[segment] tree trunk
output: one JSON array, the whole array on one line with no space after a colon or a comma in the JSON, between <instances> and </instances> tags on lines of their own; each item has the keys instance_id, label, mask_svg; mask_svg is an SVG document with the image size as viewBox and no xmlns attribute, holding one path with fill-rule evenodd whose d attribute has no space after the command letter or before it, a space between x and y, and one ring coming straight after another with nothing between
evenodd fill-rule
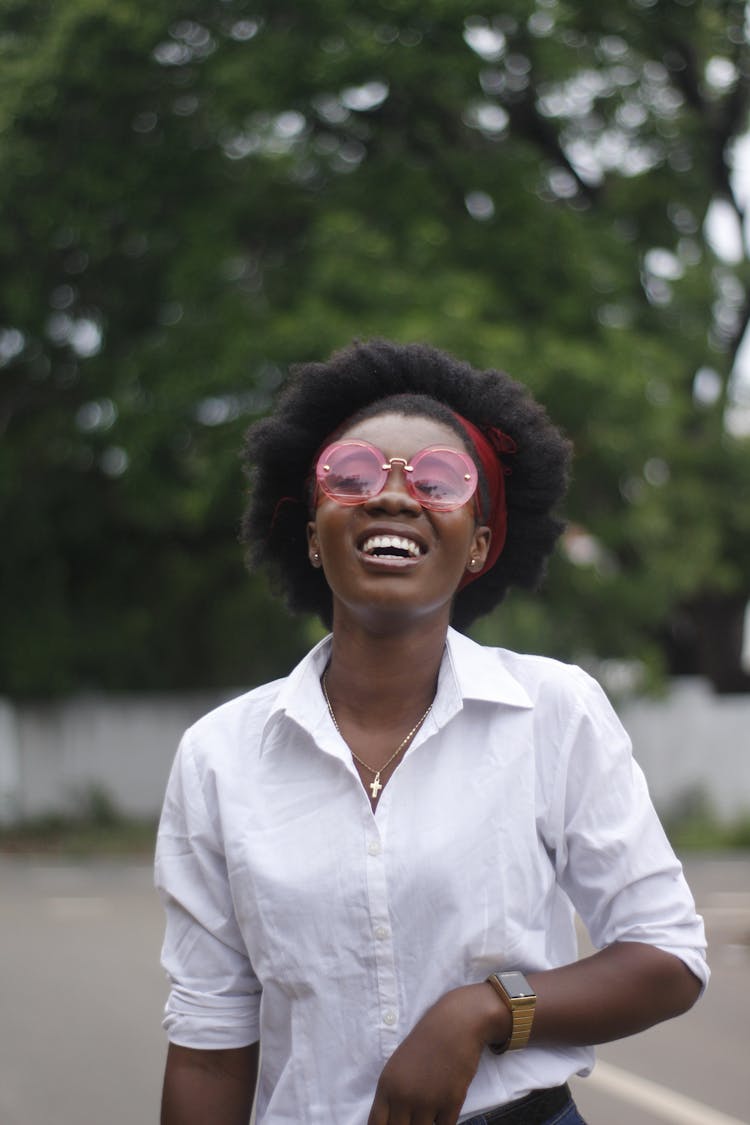
<instances>
[{"instance_id":1,"label":"tree trunk","mask_svg":"<svg viewBox=\"0 0 750 1125\"><path fill-rule=\"evenodd\" d=\"M665 645L671 673L677 675L691 674L704 676L719 694L750 692L750 670L743 668L742 661L746 610L749 598L747 594L722 595L715 593L706 593L683 605L674 618Z\"/></svg>"}]
</instances>

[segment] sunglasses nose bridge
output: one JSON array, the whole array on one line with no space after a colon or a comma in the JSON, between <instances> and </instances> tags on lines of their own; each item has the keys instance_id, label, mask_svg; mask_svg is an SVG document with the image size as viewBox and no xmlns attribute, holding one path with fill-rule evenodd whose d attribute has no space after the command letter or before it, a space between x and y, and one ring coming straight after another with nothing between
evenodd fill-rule
<instances>
[{"instance_id":1,"label":"sunglasses nose bridge","mask_svg":"<svg viewBox=\"0 0 750 1125\"><path fill-rule=\"evenodd\" d=\"M413 472L413 467L408 463L406 459L399 457L395 457L387 460L381 467L384 471L389 472L397 464L401 467L404 473L409 473Z\"/></svg>"},{"instance_id":2,"label":"sunglasses nose bridge","mask_svg":"<svg viewBox=\"0 0 750 1125\"><path fill-rule=\"evenodd\" d=\"M412 491L409 479L407 475L413 472L413 468L404 457L392 457L382 467L387 474L383 487L383 490L394 487L396 482L399 478L397 473L394 477L393 469L397 467L401 470L402 476L402 483L401 488L406 490L411 497Z\"/></svg>"},{"instance_id":3,"label":"sunglasses nose bridge","mask_svg":"<svg viewBox=\"0 0 750 1125\"><path fill-rule=\"evenodd\" d=\"M385 476L381 487L378 492L370 497L370 501L377 503L381 498L387 500L390 494L396 495L401 504L406 496L413 506L422 507L414 495L407 474L413 473L413 468L404 457L393 457L382 461L381 468ZM397 469L401 472L394 473L393 469Z\"/></svg>"}]
</instances>

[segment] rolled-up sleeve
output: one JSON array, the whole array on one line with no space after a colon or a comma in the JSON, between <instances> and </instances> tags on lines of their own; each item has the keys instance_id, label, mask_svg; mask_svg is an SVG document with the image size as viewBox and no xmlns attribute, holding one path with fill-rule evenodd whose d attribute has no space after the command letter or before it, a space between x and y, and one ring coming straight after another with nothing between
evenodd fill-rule
<instances>
[{"instance_id":1,"label":"rolled-up sleeve","mask_svg":"<svg viewBox=\"0 0 750 1125\"><path fill-rule=\"evenodd\" d=\"M578 705L570 724L555 790L557 827L556 861L558 878L583 920L595 945L601 948L616 941L638 941L652 944L682 959L705 987L709 976L704 928L683 873L651 802L644 774L634 759L629 738L599 685L579 669Z\"/></svg>"},{"instance_id":2,"label":"rolled-up sleeve","mask_svg":"<svg viewBox=\"0 0 750 1125\"><path fill-rule=\"evenodd\" d=\"M254 973L236 919L223 848L215 790L198 769L190 732L181 741L168 783L157 839L155 881L166 912L166 928L161 961L171 983L163 1024L171 1042L200 1049L224 1049L245 1046L259 1039L260 985Z\"/></svg>"}]
</instances>

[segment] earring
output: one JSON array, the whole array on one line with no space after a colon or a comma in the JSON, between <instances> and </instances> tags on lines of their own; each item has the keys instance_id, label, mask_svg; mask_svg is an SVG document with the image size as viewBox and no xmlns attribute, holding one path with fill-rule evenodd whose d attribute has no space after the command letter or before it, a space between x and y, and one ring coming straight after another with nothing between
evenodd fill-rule
<instances>
[{"instance_id":1,"label":"earring","mask_svg":"<svg viewBox=\"0 0 750 1125\"><path fill-rule=\"evenodd\" d=\"M472 557L469 564L469 568L471 569L475 569L478 561L476 558Z\"/></svg>"},{"instance_id":2,"label":"earring","mask_svg":"<svg viewBox=\"0 0 750 1125\"><path fill-rule=\"evenodd\" d=\"M311 560L313 565L315 566L319 565L320 561L320 556L318 552L313 552Z\"/></svg>"}]
</instances>

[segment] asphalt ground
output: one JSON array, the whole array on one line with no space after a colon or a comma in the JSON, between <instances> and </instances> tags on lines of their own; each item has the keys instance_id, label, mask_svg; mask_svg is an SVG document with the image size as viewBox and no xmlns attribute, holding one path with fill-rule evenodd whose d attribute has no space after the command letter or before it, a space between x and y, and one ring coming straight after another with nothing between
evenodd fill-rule
<instances>
[{"instance_id":1,"label":"asphalt ground","mask_svg":"<svg viewBox=\"0 0 750 1125\"><path fill-rule=\"evenodd\" d=\"M162 1070L166 1047L159 1021L167 988L158 962L163 920L148 864L52 861L0 858L0 1125L145 1125L157 1122ZM575 1096L589 1125L742 1125L750 1124L750 854L685 858L686 871L708 930L713 978L705 997L688 1015L627 1040L599 1048L599 1064L589 1079L574 1081Z\"/></svg>"}]
</instances>

